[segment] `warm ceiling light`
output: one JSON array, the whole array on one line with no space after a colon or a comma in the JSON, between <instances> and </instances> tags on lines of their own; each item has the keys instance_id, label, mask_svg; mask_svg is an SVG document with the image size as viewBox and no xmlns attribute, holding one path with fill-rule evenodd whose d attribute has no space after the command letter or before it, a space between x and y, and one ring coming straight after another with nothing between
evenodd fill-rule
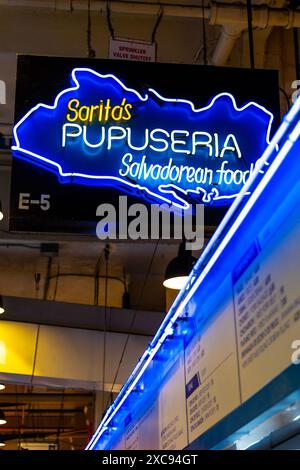
<instances>
[{"instance_id":1,"label":"warm ceiling light","mask_svg":"<svg viewBox=\"0 0 300 470\"><path fill-rule=\"evenodd\" d=\"M163 283L165 287L178 290L182 289L185 285L188 279L190 273L196 260L192 255L190 250L186 250L185 245L185 240L183 240L179 247L178 256L170 261L166 269L165 275L165 279Z\"/></svg>"},{"instance_id":2,"label":"warm ceiling light","mask_svg":"<svg viewBox=\"0 0 300 470\"><path fill-rule=\"evenodd\" d=\"M2 314L6 311L5 310L3 303L3 299L1 295L0 296L0 314Z\"/></svg>"},{"instance_id":3,"label":"warm ceiling light","mask_svg":"<svg viewBox=\"0 0 300 470\"><path fill-rule=\"evenodd\" d=\"M4 215L2 211L2 203L0 200L0 222L4 217Z\"/></svg>"},{"instance_id":4,"label":"warm ceiling light","mask_svg":"<svg viewBox=\"0 0 300 470\"><path fill-rule=\"evenodd\" d=\"M4 447L6 444L4 442L0 442L0 447Z\"/></svg>"},{"instance_id":5,"label":"warm ceiling light","mask_svg":"<svg viewBox=\"0 0 300 470\"><path fill-rule=\"evenodd\" d=\"M0 425L6 424L7 422L6 417L5 419L5 415L3 411L3 410L0 409Z\"/></svg>"},{"instance_id":6,"label":"warm ceiling light","mask_svg":"<svg viewBox=\"0 0 300 470\"><path fill-rule=\"evenodd\" d=\"M5 385L4 384L0 384L0 391L5 389Z\"/></svg>"},{"instance_id":7,"label":"warm ceiling light","mask_svg":"<svg viewBox=\"0 0 300 470\"><path fill-rule=\"evenodd\" d=\"M173 277L169 279L164 280L163 285L167 288L178 290L180 290L184 287L187 282L188 278L188 276L180 276L176 277Z\"/></svg>"}]
</instances>

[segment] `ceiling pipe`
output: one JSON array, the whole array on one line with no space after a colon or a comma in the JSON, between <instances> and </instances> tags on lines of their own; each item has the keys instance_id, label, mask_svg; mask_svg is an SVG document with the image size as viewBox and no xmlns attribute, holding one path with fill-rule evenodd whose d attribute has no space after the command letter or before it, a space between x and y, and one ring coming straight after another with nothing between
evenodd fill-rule
<instances>
[{"instance_id":1,"label":"ceiling pipe","mask_svg":"<svg viewBox=\"0 0 300 470\"><path fill-rule=\"evenodd\" d=\"M277 8L270 8L266 5L260 6L252 6L252 19L253 27L255 27L263 29L269 26L275 26L287 28L298 27L300 23L300 12L287 9ZM248 23L246 6L233 4L218 4L216 3L211 5L210 20L210 24L215 24L224 25L231 24L239 25L245 29Z\"/></svg>"},{"instance_id":2,"label":"ceiling pipe","mask_svg":"<svg viewBox=\"0 0 300 470\"><path fill-rule=\"evenodd\" d=\"M234 23L229 24L225 23L222 27L222 30L217 44L211 58L211 63L216 66L222 66L226 64L238 39L239 39L244 31L247 30L247 25L242 25ZM273 10L280 11L278 10L284 6L284 0L267 0L265 5L262 5L260 15L256 10L256 16L255 21L257 24L256 26L252 20L253 25L260 29L260 37L256 57L257 66L262 68L264 65L264 51L267 40L271 33L273 28L272 20L269 19L269 10L268 6L272 1ZM213 9L211 21L218 21L218 12ZM292 17L292 15L286 15L289 19L286 24L286 27L289 27L289 21ZM256 8L253 4L252 11ZM260 52L263 48L263 53Z\"/></svg>"},{"instance_id":3,"label":"ceiling pipe","mask_svg":"<svg viewBox=\"0 0 300 470\"><path fill-rule=\"evenodd\" d=\"M122 1L90 0L91 11L106 12L108 5L112 13L151 16L158 16L163 8L164 17L197 18L204 18L208 20L211 25L222 25L221 37L213 54L212 61L213 65L224 65L228 59L233 48L238 38L247 27L247 9L246 5L236 4L215 3L207 7L175 4L153 3ZM254 5L252 8L252 23L253 27L263 29L274 26L288 28L295 28L300 27L300 11L280 8L270 8L266 5ZM13 7L27 7L44 9L48 9L56 11L70 11L70 0L0 0L0 6ZM74 11L80 11L87 10L88 2L85 0L73 0L72 5Z\"/></svg>"},{"instance_id":4,"label":"ceiling pipe","mask_svg":"<svg viewBox=\"0 0 300 470\"><path fill-rule=\"evenodd\" d=\"M227 63L237 41L245 30L245 25L236 24L232 23L223 25L219 39L211 58L211 63L216 66L223 66ZM217 12L213 10L214 17L214 21L216 21ZM273 28L266 28L260 31L270 30ZM269 4L270 0L265 3Z\"/></svg>"},{"instance_id":5,"label":"ceiling pipe","mask_svg":"<svg viewBox=\"0 0 300 470\"><path fill-rule=\"evenodd\" d=\"M136 14L148 16L153 16L158 15L163 7L164 12L164 16L172 17L195 18L203 18L203 10L204 12L204 17L208 19L209 17L210 8L205 6L204 10L200 7L191 5L189 6L174 4L175 5L169 4L150 2L118 1L90 0L90 10L99 12L103 11L107 11L107 5L112 13ZM70 0L0 0L0 6L15 7L25 7L56 10L63 11L70 11ZM88 6L87 0L73 0L72 5L73 11L83 11L87 10Z\"/></svg>"},{"instance_id":6,"label":"ceiling pipe","mask_svg":"<svg viewBox=\"0 0 300 470\"><path fill-rule=\"evenodd\" d=\"M208 19L211 25L230 25L234 24L246 28L247 24L247 9L245 5L238 4L214 3L210 6L202 8L202 6L188 6L176 4L153 3L122 1L115 1L91 0L91 10L99 12L106 11L108 5L111 12L127 14L133 14L149 16L157 16L163 7L164 16L170 17L193 18L204 18ZM287 28L300 27L300 11L295 11L287 9L275 8L270 8L265 5L260 6L253 6L253 27L264 28L268 26L279 26ZM13 7L25 7L45 9L51 9L55 11L70 11L70 4L69 0L0 0L0 6ZM84 0L73 0L73 10L87 10L88 3Z\"/></svg>"},{"instance_id":7,"label":"ceiling pipe","mask_svg":"<svg viewBox=\"0 0 300 470\"><path fill-rule=\"evenodd\" d=\"M225 65L230 56L231 53L237 41L240 37L243 30L240 26L236 26L233 24L230 25L226 25L222 27L221 34L218 41L211 58L211 63L216 66L221 66Z\"/></svg>"},{"instance_id":8,"label":"ceiling pipe","mask_svg":"<svg viewBox=\"0 0 300 470\"><path fill-rule=\"evenodd\" d=\"M91 0L91 10L99 12L106 11L108 5L112 13L134 14L148 16L157 16L163 7L164 17L198 18L203 18L208 19L211 25L240 25L244 30L247 26L247 9L245 5L228 3L214 3L210 6L205 7L199 6L149 2L115 1ZM279 26L287 28L300 27L300 11L295 11L287 9L275 8L270 8L265 5L258 5L252 7L253 13L253 27L264 28L268 26ZM0 0L0 6L13 7L27 7L41 9L51 9L54 11L70 11L70 0ZM73 0L72 6L74 11L81 11L87 10L88 4L87 0Z\"/></svg>"}]
</instances>

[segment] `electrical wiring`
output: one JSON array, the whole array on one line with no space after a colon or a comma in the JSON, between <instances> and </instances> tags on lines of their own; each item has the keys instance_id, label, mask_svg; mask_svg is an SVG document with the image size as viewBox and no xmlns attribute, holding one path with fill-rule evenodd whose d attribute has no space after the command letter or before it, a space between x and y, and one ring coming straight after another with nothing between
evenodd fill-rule
<instances>
[{"instance_id":1,"label":"electrical wiring","mask_svg":"<svg viewBox=\"0 0 300 470\"><path fill-rule=\"evenodd\" d=\"M202 24L203 44L203 60L205 65L207 65L208 61L207 60L207 48L206 31L205 20L205 16L204 12L205 12L204 0L202 0L202 9L203 13Z\"/></svg>"},{"instance_id":2,"label":"electrical wiring","mask_svg":"<svg viewBox=\"0 0 300 470\"><path fill-rule=\"evenodd\" d=\"M135 309L129 328L119 361L113 381L109 394L109 397L111 397L113 393L114 388L120 369L122 363L125 355L126 350L130 337L135 322L137 315L138 311L139 310ZM143 296L144 292L150 273L153 263L156 254L160 239L158 239L156 243L149 263L144 280L141 290L138 302L139 306ZM108 399L103 410L103 415L104 417L104 412L108 405Z\"/></svg>"},{"instance_id":3,"label":"electrical wiring","mask_svg":"<svg viewBox=\"0 0 300 470\"><path fill-rule=\"evenodd\" d=\"M98 306L99 302L99 287L100 263L103 254L102 251L100 255L98 258L95 269L95 274L94 293L94 305Z\"/></svg>"},{"instance_id":4,"label":"electrical wiring","mask_svg":"<svg viewBox=\"0 0 300 470\"><path fill-rule=\"evenodd\" d=\"M91 0L88 0L88 10L87 37L88 59L89 58L94 58L96 55L95 51L92 47L91 39L92 35L91 15Z\"/></svg>"},{"instance_id":5,"label":"electrical wiring","mask_svg":"<svg viewBox=\"0 0 300 470\"><path fill-rule=\"evenodd\" d=\"M105 267L105 286L104 309L104 319L103 342L103 359L102 363L103 367L102 372L102 392L101 409L103 410L104 408L105 394L105 382L106 360L106 350L107 328L107 314L108 292L108 274L109 258L110 252L109 245L106 245L104 249Z\"/></svg>"},{"instance_id":6,"label":"electrical wiring","mask_svg":"<svg viewBox=\"0 0 300 470\"><path fill-rule=\"evenodd\" d=\"M299 50L299 49L298 28L293 28L293 36L294 48L295 66L295 71L296 79L299 80L300 80L300 69Z\"/></svg>"},{"instance_id":7,"label":"electrical wiring","mask_svg":"<svg viewBox=\"0 0 300 470\"><path fill-rule=\"evenodd\" d=\"M65 273L61 272L50 276L49 277L50 280L55 279L58 277L85 277L94 278L95 276L94 274L82 273ZM108 276L109 279L115 280L123 284L124 287L125 285L125 281L122 279L116 276ZM103 275L99 274L98 277L101 278L105 278L105 275Z\"/></svg>"},{"instance_id":8,"label":"electrical wiring","mask_svg":"<svg viewBox=\"0 0 300 470\"><path fill-rule=\"evenodd\" d=\"M254 55L254 45L253 34L252 15L252 4L251 0L247 0L247 10L248 30L249 47L250 61L250 65L252 70L254 70L255 66Z\"/></svg>"},{"instance_id":9,"label":"electrical wiring","mask_svg":"<svg viewBox=\"0 0 300 470\"><path fill-rule=\"evenodd\" d=\"M109 31L110 35L110 36L113 40L115 37L114 29L112 24L111 15L111 11L109 6L109 2L107 0L106 14L106 18Z\"/></svg>"},{"instance_id":10,"label":"electrical wiring","mask_svg":"<svg viewBox=\"0 0 300 470\"><path fill-rule=\"evenodd\" d=\"M161 4L160 7L159 11L158 16L155 23L151 37L151 40L152 44L156 43L156 34L159 26L163 17L164 11L163 7Z\"/></svg>"},{"instance_id":11,"label":"electrical wiring","mask_svg":"<svg viewBox=\"0 0 300 470\"><path fill-rule=\"evenodd\" d=\"M101 256L100 256L97 262L96 267L96 274L80 273L66 273L60 272L60 267L58 266L58 270L56 274L50 275L47 278L49 283L52 280L56 280L52 297L52 300L56 300L58 288L58 282L60 278L67 277L82 277L94 279L94 295L93 304L98 307L99 303L99 279L104 279L106 280L106 276L99 274L99 263ZM122 284L124 289L124 293L127 293L127 288L126 281L116 276L108 276L107 279L110 280L116 281ZM47 288L49 291L49 284Z\"/></svg>"},{"instance_id":12,"label":"electrical wiring","mask_svg":"<svg viewBox=\"0 0 300 470\"><path fill-rule=\"evenodd\" d=\"M58 450L59 450L60 444L60 439L61 429L63 429L64 425L64 418L63 414L64 404L65 393L65 389L63 389L62 394L62 396L60 410L58 418L58 426L56 440Z\"/></svg>"},{"instance_id":13,"label":"electrical wiring","mask_svg":"<svg viewBox=\"0 0 300 470\"><path fill-rule=\"evenodd\" d=\"M291 104L290 99L288 95L285 90L281 87L279 87L279 90L283 95L285 99L287 107L286 112L290 109Z\"/></svg>"}]
</instances>

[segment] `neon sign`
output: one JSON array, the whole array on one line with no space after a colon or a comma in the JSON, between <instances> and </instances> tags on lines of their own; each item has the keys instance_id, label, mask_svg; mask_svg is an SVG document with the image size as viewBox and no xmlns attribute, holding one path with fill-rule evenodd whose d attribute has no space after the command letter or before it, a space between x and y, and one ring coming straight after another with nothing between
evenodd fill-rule
<instances>
[{"instance_id":1,"label":"neon sign","mask_svg":"<svg viewBox=\"0 0 300 470\"><path fill-rule=\"evenodd\" d=\"M256 167L258 160L269 143L273 114L264 107L252 101L239 108L232 94L221 93L211 99L206 107L197 108L188 100L162 97L156 90L149 88L144 94L126 86L117 76L110 74L104 75L87 68L75 68L71 75L71 87L60 92L53 105L39 104L30 110L14 127L14 155L55 173L61 183L71 183L98 186L112 186L120 191L173 204L186 210L192 202L203 202L208 205L225 205L236 196Z\"/></svg>"}]
</instances>

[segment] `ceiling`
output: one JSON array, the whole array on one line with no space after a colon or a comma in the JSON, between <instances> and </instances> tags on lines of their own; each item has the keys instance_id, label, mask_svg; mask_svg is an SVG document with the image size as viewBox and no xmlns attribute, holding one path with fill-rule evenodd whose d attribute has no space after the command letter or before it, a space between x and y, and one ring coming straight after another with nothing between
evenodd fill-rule
<instances>
[{"instance_id":1,"label":"ceiling","mask_svg":"<svg viewBox=\"0 0 300 470\"><path fill-rule=\"evenodd\" d=\"M75 390L53 389L32 387L17 385L7 385L4 391L0 391L0 409L4 412L7 423L0 426L0 442L5 442L4 450L16 450L22 448L30 448L34 443L55 445L58 450L74 450L83 449L91 435L93 414L94 394Z\"/></svg>"}]
</instances>

